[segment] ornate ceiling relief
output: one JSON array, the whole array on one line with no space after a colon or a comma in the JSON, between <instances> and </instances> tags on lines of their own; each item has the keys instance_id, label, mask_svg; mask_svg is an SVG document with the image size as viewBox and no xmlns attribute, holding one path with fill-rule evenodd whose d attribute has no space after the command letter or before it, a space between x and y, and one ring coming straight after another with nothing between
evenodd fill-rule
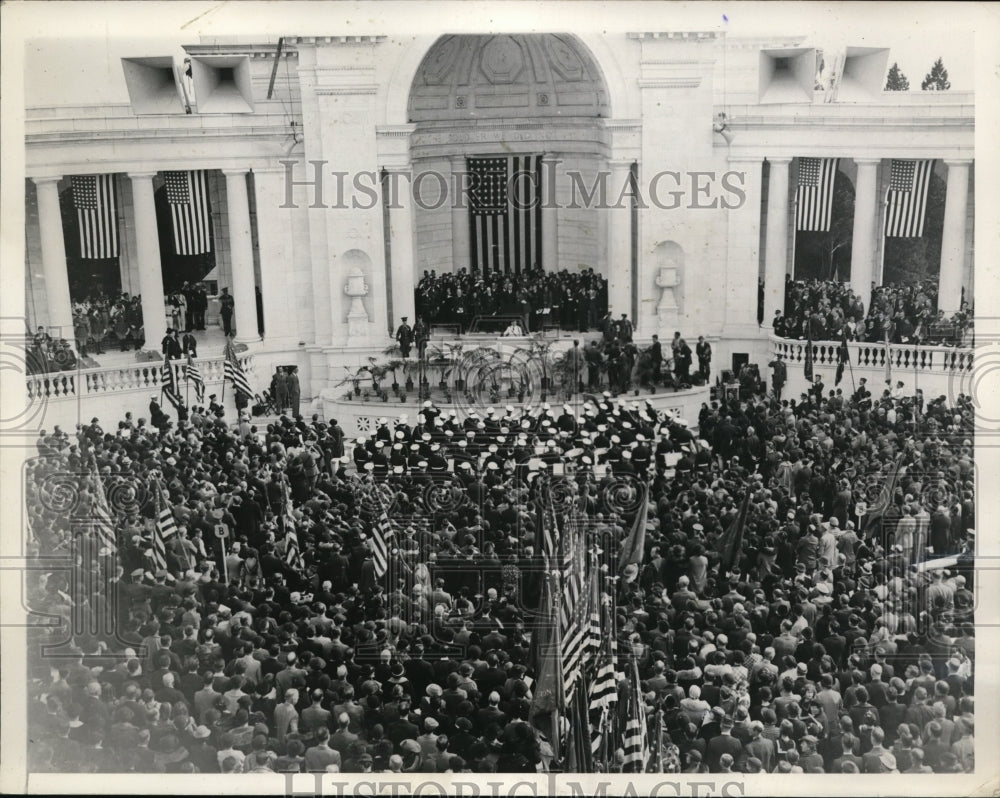
<instances>
[{"instance_id":1,"label":"ornate ceiling relief","mask_svg":"<svg viewBox=\"0 0 1000 798\"><path fill-rule=\"evenodd\" d=\"M410 119L414 122L436 122L481 119L508 119L512 117L558 116L606 119L609 115L607 92L601 72L588 50L574 36L558 34L515 34L511 35L457 35L441 37L427 54L414 80L410 98Z\"/></svg>"}]
</instances>

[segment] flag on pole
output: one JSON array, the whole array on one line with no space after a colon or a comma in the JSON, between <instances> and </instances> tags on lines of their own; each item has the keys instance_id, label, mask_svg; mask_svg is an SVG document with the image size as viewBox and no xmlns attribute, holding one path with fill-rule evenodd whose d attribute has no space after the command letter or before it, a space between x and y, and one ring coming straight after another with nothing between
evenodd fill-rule
<instances>
[{"instance_id":1,"label":"flag on pole","mask_svg":"<svg viewBox=\"0 0 1000 798\"><path fill-rule=\"evenodd\" d=\"M234 346L231 339L227 339L224 349L224 379L228 379L233 385L236 390L251 400L254 396L254 392L250 385L248 378L237 358Z\"/></svg>"},{"instance_id":2,"label":"flag on pole","mask_svg":"<svg viewBox=\"0 0 1000 798\"><path fill-rule=\"evenodd\" d=\"M622 768L622 772L644 772L646 761L649 753L647 748L648 732L637 665L633 659L633 677L629 686L628 718L623 739L624 757Z\"/></svg>"},{"instance_id":3,"label":"flag on pole","mask_svg":"<svg viewBox=\"0 0 1000 798\"><path fill-rule=\"evenodd\" d=\"M563 672L563 686L566 704L570 703L578 679L584 666L590 623L589 600L592 590L585 590L586 570L586 554L584 550L583 529L574 521L564 527L564 548L563 586L560 605L560 621L561 625L560 644ZM596 574L591 573L590 578L595 578Z\"/></svg>"},{"instance_id":4,"label":"flag on pole","mask_svg":"<svg viewBox=\"0 0 1000 798\"><path fill-rule=\"evenodd\" d=\"M560 728L563 703L560 685L561 676L558 626L559 622L551 580L555 578L551 571L546 570L546 578L542 588L541 613L532 632L531 643L531 660L534 664L536 679L532 687L532 701L529 713L529 722L544 734L552 746L554 759L559 760L562 746Z\"/></svg>"},{"instance_id":5,"label":"flag on pole","mask_svg":"<svg viewBox=\"0 0 1000 798\"><path fill-rule=\"evenodd\" d=\"M101 259L118 257L119 252L117 222L115 179L113 174L103 175L84 175L72 177L72 187L73 201L77 214L80 237L81 257L85 259Z\"/></svg>"},{"instance_id":6,"label":"flag on pole","mask_svg":"<svg viewBox=\"0 0 1000 798\"><path fill-rule=\"evenodd\" d=\"M105 491L95 458L93 462L93 478L95 486L95 498L91 510L94 521L94 525L100 545L105 548L112 554L117 553L117 545L115 523L110 509L108 505Z\"/></svg>"},{"instance_id":7,"label":"flag on pole","mask_svg":"<svg viewBox=\"0 0 1000 798\"><path fill-rule=\"evenodd\" d=\"M884 232L886 237L922 237L930 179L933 169L933 160L905 160L893 159L891 163L889 188L887 193Z\"/></svg>"},{"instance_id":8,"label":"flag on pole","mask_svg":"<svg viewBox=\"0 0 1000 798\"><path fill-rule=\"evenodd\" d=\"M798 164L798 183L796 197L796 230L818 232L826 232L830 230L835 179L837 172L838 158L800 158Z\"/></svg>"},{"instance_id":9,"label":"flag on pole","mask_svg":"<svg viewBox=\"0 0 1000 798\"><path fill-rule=\"evenodd\" d=\"M884 342L885 377L885 381L891 386L892 376L891 354L888 327L885 331Z\"/></svg>"},{"instance_id":10,"label":"flag on pole","mask_svg":"<svg viewBox=\"0 0 1000 798\"><path fill-rule=\"evenodd\" d=\"M178 390L177 377L173 365L169 359L165 356L163 364L161 368L161 388L162 392L170 402L172 406L176 409L183 403Z\"/></svg>"},{"instance_id":11,"label":"flag on pole","mask_svg":"<svg viewBox=\"0 0 1000 798\"><path fill-rule=\"evenodd\" d=\"M723 573L731 569L738 563L743 541L751 495L751 491L748 487L739 511L737 515L723 534L719 541L720 565L720 572Z\"/></svg>"},{"instance_id":12,"label":"flag on pole","mask_svg":"<svg viewBox=\"0 0 1000 798\"><path fill-rule=\"evenodd\" d=\"M174 235L175 253L182 256L203 254L211 251L210 209L206 175L204 169L193 171L169 171L164 173L167 201L170 208Z\"/></svg>"},{"instance_id":13,"label":"flag on pole","mask_svg":"<svg viewBox=\"0 0 1000 798\"><path fill-rule=\"evenodd\" d=\"M541 155L536 155L469 157L472 261L473 271L485 276L496 272L517 273L528 270L541 261Z\"/></svg>"},{"instance_id":14,"label":"flag on pole","mask_svg":"<svg viewBox=\"0 0 1000 798\"><path fill-rule=\"evenodd\" d=\"M811 329L811 319L806 318L807 332L807 343L805 355L804 370L804 376L807 381L812 383L814 378L813 357L813 345Z\"/></svg>"},{"instance_id":15,"label":"flag on pole","mask_svg":"<svg viewBox=\"0 0 1000 798\"><path fill-rule=\"evenodd\" d=\"M173 514L168 495L158 479L154 479L154 487L156 494L157 518L153 534L153 560L158 569L167 569L166 552L167 542L177 533L177 526Z\"/></svg>"},{"instance_id":16,"label":"flag on pole","mask_svg":"<svg viewBox=\"0 0 1000 798\"><path fill-rule=\"evenodd\" d=\"M631 531L622 544L622 549L618 564L619 572L627 582L634 581L638 576L638 571L644 556L646 529L648 517L648 483L641 489L640 503ZM630 573L626 575L624 570L630 565L634 565L636 569L629 569Z\"/></svg>"},{"instance_id":17,"label":"flag on pole","mask_svg":"<svg viewBox=\"0 0 1000 798\"><path fill-rule=\"evenodd\" d=\"M846 328L845 326L842 330L842 340L837 353L838 363L835 378L835 385L839 385L844 373L845 366L849 360L849 351Z\"/></svg>"},{"instance_id":18,"label":"flag on pole","mask_svg":"<svg viewBox=\"0 0 1000 798\"><path fill-rule=\"evenodd\" d=\"M305 561L299 546L295 519L292 513L293 509L292 504L290 488L286 481L285 485L284 510L284 521L286 536L285 560L287 564L300 570L305 570Z\"/></svg>"},{"instance_id":19,"label":"flag on pole","mask_svg":"<svg viewBox=\"0 0 1000 798\"><path fill-rule=\"evenodd\" d=\"M189 351L185 371L185 377L187 381L194 383L195 387L196 398L200 402L204 401L205 388L205 384L199 368L194 361Z\"/></svg>"},{"instance_id":20,"label":"flag on pole","mask_svg":"<svg viewBox=\"0 0 1000 798\"><path fill-rule=\"evenodd\" d=\"M377 485L372 485L376 501L377 515L375 521L372 525L372 542L371 549L377 579L382 578L388 570L388 542L393 534L391 525L383 498Z\"/></svg>"},{"instance_id":21,"label":"flag on pole","mask_svg":"<svg viewBox=\"0 0 1000 798\"><path fill-rule=\"evenodd\" d=\"M868 536L876 523L880 521L892 503L901 472L904 470L902 466L903 455L899 455L888 474L876 501L868 510L863 523L862 532L864 536Z\"/></svg>"}]
</instances>

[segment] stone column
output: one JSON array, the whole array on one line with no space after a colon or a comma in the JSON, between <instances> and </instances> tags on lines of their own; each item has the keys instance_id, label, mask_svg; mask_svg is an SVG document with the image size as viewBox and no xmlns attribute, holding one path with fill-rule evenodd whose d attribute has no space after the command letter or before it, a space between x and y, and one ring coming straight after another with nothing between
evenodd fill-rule
<instances>
[{"instance_id":1,"label":"stone column","mask_svg":"<svg viewBox=\"0 0 1000 798\"><path fill-rule=\"evenodd\" d=\"M253 182L255 197L260 274L266 338L269 344L276 342L290 347L307 338L307 330L311 328L313 311L311 303L304 307L296 300L300 273L294 258L293 221L292 210L281 207L284 201L283 167L253 169Z\"/></svg>"},{"instance_id":2,"label":"stone column","mask_svg":"<svg viewBox=\"0 0 1000 798\"><path fill-rule=\"evenodd\" d=\"M726 213L727 228L724 266L726 275L724 313L724 332L726 338L749 338L758 336L758 288L760 272L760 239L763 157L745 156L730 156L728 163L730 171L737 175L744 191L745 201ZM673 334L668 329L665 334Z\"/></svg>"},{"instance_id":3,"label":"stone column","mask_svg":"<svg viewBox=\"0 0 1000 798\"><path fill-rule=\"evenodd\" d=\"M545 271L552 272L558 271L558 218L557 171L559 160L554 154L545 154L542 159L541 197L542 203L541 219L542 251L542 265Z\"/></svg>"},{"instance_id":4,"label":"stone column","mask_svg":"<svg viewBox=\"0 0 1000 798\"><path fill-rule=\"evenodd\" d=\"M464 267L468 269L471 265L470 249L471 245L469 214L470 199L466 191L469 181L465 155L456 155L451 157L452 180L449 189L449 201L451 205L452 231L452 271L457 272Z\"/></svg>"},{"instance_id":5,"label":"stone column","mask_svg":"<svg viewBox=\"0 0 1000 798\"><path fill-rule=\"evenodd\" d=\"M867 315L871 296L871 284L873 279L878 241L877 234L880 217L877 204L877 171L880 159L854 158L857 169L851 260L851 286L853 291L860 296Z\"/></svg>"},{"instance_id":6,"label":"stone column","mask_svg":"<svg viewBox=\"0 0 1000 798\"><path fill-rule=\"evenodd\" d=\"M770 327L776 310L784 311L784 290L788 256L788 222L789 166L791 158L768 158L769 168L767 214L765 246L764 315L763 323L764 327Z\"/></svg>"},{"instance_id":7,"label":"stone column","mask_svg":"<svg viewBox=\"0 0 1000 798\"><path fill-rule=\"evenodd\" d=\"M232 271L236 341L247 343L260 340L257 324L254 268L247 185L247 169L226 169L222 172L226 176L227 203Z\"/></svg>"},{"instance_id":8,"label":"stone column","mask_svg":"<svg viewBox=\"0 0 1000 798\"><path fill-rule=\"evenodd\" d=\"M390 186L394 186L394 201L389 205L390 249L392 276L392 305L395 318L389 320L389 328L394 331L399 325L402 317L406 316L411 327L415 322L414 299L414 277L415 257L414 234L414 204L411 167L387 167Z\"/></svg>"},{"instance_id":9,"label":"stone column","mask_svg":"<svg viewBox=\"0 0 1000 798\"><path fill-rule=\"evenodd\" d=\"M616 201L629 178L632 161L608 161L609 175L607 198L609 205L607 212L608 220L608 303L612 318L619 319L624 312L632 319L631 218L631 211L627 195L622 201L619 208L610 205Z\"/></svg>"},{"instance_id":10,"label":"stone column","mask_svg":"<svg viewBox=\"0 0 1000 798\"><path fill-rule=\"evenodd\" d=\"M944 160L948 167L947 186L939 280L938 309L943 310L948 317L960 309L962 287L965 270L968 189L970 160Z\"/></svg>"},{"instance_id":11,"label":"stone column","mask_svg":"<svg viewBox=\"0 0 1000 798\"><path fill-rule=\"evenodd\" d=\"M58 188L59 177L32 178L36 186L43 265L50 328L58 328L57 335L71 342L74 340L72 310L68 278L63 227Z\"/></svg>"},{"instance_id":12,"label":"stone column","mask_svg":"<svg viewBox=\"0 0 1000 798\"><path fill-rule=\"evenodd\" d=\"M166 332L164 292L153 187L154 172L128 173L132 184L134 214L139 274L139 282L145 339L144 350L159 351L161 341Z\"/></svg>"}]
</instances>

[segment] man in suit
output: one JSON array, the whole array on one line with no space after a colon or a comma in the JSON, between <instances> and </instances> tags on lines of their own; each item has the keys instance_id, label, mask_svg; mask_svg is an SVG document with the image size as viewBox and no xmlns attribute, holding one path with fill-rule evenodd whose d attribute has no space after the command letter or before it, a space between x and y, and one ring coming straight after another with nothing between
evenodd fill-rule
<instances>
[{"instance_id":1,"label":"man in suit","mask_svg":"<svg viewBox=\"0 0 1000 798\"><path fill-rule=\"evenodd\" d=\"M222 287L220 298L220 313L223 324L224 333L226 337L233 335L233 329L232 322L235 305L234 298L230 295L227 287Z\"/></svg>"},{"instance_id":2,"label":"man in suit","mask_svg":"<svg viewBox=\"0 0 1000 798\"><path fill-rule=\"evenodd\" d=\"M696 354L699 365L699 373L707 384L710 374L710 366L712 355L712 350L711 346L704 338L704 336L699 336L696 346Z\"/></svg>"}]
</instances>

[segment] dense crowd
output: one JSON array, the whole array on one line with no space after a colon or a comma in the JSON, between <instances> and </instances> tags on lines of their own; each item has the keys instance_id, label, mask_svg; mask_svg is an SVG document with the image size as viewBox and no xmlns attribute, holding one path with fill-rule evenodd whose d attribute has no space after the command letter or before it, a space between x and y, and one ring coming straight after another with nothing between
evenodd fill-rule
<instances>
[{"instance_id":1,"label":"dense crowd","mask_svg":"<svg viewBox=\"0 0 1000 798\"><path fill-rule=\"evenodd\" d=\"M455 273L438 273L425 271L416 288L415 304L417 316L428 324L448 324L458 326L460 334L466 332L476 316L517 315L524 333L538 332L545 325L557 325L563 329L585 331L597 328L608 307L607 279L591 270L547 272L539 268L515 274L498 272L488 275L473 273L464 268Z\"/></svg>"},{"instance_id":2,"label":"dense crowd","mask_svg":"<svg viewBox=\"0 0 1000 798\"><path fill-rule=\"evenodd\" d=\"M788 338L822 340L839 340L845 335L850 341L883 342L887 336L891 343L937 343L945 345L967 344L973 321L973 311L964 300L961 309L948 319L942 310L936 310L937 290L934 284L920 282L911 284L873 286L869 308L865 308L861 299L848 284L830 281L793 281L790 276L786 279L784 315L777 311L772 323L776 335Z\"/></svg>"},{"instance_id":3,"label":"dense crowd","mask_svg":"<svg viewBox=\"0 0 1000 798\"><path fill-rule=\"evenodd\" d=\"M606 393L580 407L488 408L461 418L427 403L416 418L381 419L365 437L346 442L337 423L286 417L262 430L199 416L159 430L131 417L105 432L96 419L74 431L43 433L27 473L30 540L35 552L77 563L100 589L80 592L68 570L29 571L27 603L37 613L80 620L73 628L31 627L31 652L55 644L61 655L32 661L27 685L30 771L229 773L268 772L535 772L557 767L550 742L534 724L536 664L530 656L543 471L562 463L598 538L615 553L637 511L615 505L616 483L650 484L645 558L639 571L618 581L613 600L620 672L638 666L652 757L684 772L960 773L974 769L973 409L967 396L949 408L942 397L923 407L916 436L916 404L905 396L859 401L836 392L782 400L771 395L705 404L694 426ZM165 568L156 568L150 541L161 506L155 490L129 491L154 476L178 529L165 543ZM73 525L74 516L92 518L104 490L116 524L117 555L110 555L91 524ZM720 562L720 540L749 494L744 539L734 563ZM376 577L374 532L391 501L388 576ZM620 677L618 711L623 729L630 681ZM864 513L890 484L885 511ZM605 766L619 771L625 754L619 747Z\"/></svg>"}]
</instances>

